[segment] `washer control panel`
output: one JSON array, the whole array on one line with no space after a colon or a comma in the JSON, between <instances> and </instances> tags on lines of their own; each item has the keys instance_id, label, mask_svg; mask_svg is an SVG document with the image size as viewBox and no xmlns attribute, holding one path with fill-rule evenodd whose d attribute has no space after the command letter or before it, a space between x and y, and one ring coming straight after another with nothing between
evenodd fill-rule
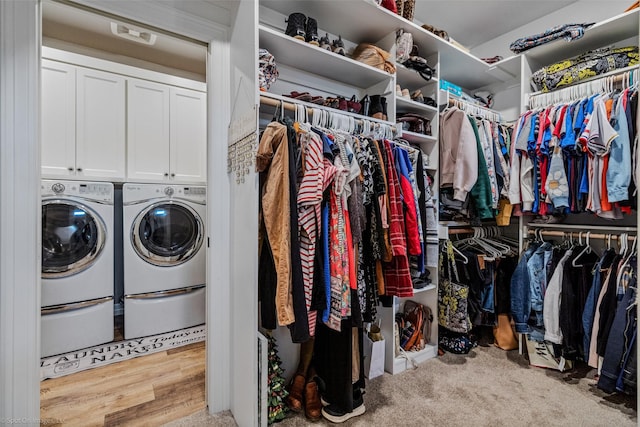
<instances>
[{"instance_id":1,"label":"washer control panel","mask_svg":"<svg viewBox=\"0 0 640 427\"><path fill-rule=\"evenodd\" d=\"M98 182L61 181L47 180L41 181L41 196L76 196L98 201L107 201L112 202L114 198L114 188L112 183Z\"/></svg>"}]
</instances>

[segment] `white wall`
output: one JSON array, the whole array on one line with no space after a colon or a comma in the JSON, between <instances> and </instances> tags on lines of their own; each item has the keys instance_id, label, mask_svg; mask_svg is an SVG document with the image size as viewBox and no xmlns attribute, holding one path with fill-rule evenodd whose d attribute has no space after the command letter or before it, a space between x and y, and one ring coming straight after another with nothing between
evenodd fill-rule
<instances>
[{"instance_id":1,"label":"white wall","mask_svg":"<svg viewBox=\"0 0 640 427\"><path fill-rule=\"evenodd\" d=\"M40 160L39 139L40 13L38 0L0 1L0 295L0 425L17 424L39 426L39 417L40 293Z\"/></svg>"},{"instance_id":2,"label":"white wall","mask_svg":"<svg viewBox=\"0 0 640 427\"><path fill-rule=\"evenodd\" d=\"M542 18L533 21L526 25L504 34L501 36L480 45L472 49L471 53L479 57L492 57L496 55L500 55L506 58L514 54L509 49L510 44L517 39L540 33L554 26L571 23L599 22L620 14L633 3L631 0L582 0L560 9ZM535 7L535 1L527 3L527 7Z\"/></svg>"},{"instance_id":3,"label":"white wall","mask_svg":"<svg viewBox=\"0 0 640 427\"><path fill-rule=\"evenodd\" d=\"M230 218L227 224L230 231L229 253L230 261L230 275L228 284L230 291L230 324L215 326L229 329L231 336L231 388L230 392L231 410L239 427L257 427L258 403L257 305L257 285L258 189L258 178L254 166L250 165L243 181L236 182L236 172L232 171L230 176ZM231 81L229 90L231 95L229 116L231 123L229 141L217 141L222 144L235 143L243 136L257 133L257 79L258 65L257 0L240 0L230 34Z\"/></svg>"}]
</instances>

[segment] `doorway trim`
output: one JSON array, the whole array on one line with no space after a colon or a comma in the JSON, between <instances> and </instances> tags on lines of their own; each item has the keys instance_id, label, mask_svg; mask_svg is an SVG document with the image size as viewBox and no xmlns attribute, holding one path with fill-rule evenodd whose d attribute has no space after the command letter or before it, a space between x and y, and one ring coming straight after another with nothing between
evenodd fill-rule
<instances>
[{"instance_id":1,"label":"doorway trim","mask_svg":"<svg viewBox=\"0 0 640 427\"><path fill-rule=\"evenodd\" d=\"M40 87L41 15L40 0L0 1L0 208L0 361L0 420L19 419L29 425L39 425L40 399L39 355L40 351L40 256L38 250L41 238L40 191ZM230 333L226 327L216 327L230 324L229 248L229 189L226 160L227 146L227 128L229 121L230 54L227 26L174 8L171 4L149 1L73 0L73 2L189 37L208 44L207 69L208 116L207 120L208 192L207 232L209 243L207 254L207 292L206 383L208 411L216 412L230 408ZM218 8L214 4L202 2L202 7Z\"/></svg>"}]
</instances>

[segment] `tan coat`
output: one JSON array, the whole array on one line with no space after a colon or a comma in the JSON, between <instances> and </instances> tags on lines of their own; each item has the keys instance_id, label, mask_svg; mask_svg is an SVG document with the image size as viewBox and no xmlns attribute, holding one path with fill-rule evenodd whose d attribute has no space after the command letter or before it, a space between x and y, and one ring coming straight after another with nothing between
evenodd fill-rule
<instances>
[{"instance_id":1,"label":"tan coat","mask_svg":"<svg viewBox=\"0 0 640 427\"><path fill-rule=\"evenodd\" d=\"M290 250L290 209L289 178L289 155L286 126L276 122L271 122L267 126L261 137L256 159L256 168L258 172L267 171L262 193L262 216L271 248L277 275L276 296L276 312L279 325L285 326L295 322L291 289L292 282Z\"/></svg>"}]
</instances>

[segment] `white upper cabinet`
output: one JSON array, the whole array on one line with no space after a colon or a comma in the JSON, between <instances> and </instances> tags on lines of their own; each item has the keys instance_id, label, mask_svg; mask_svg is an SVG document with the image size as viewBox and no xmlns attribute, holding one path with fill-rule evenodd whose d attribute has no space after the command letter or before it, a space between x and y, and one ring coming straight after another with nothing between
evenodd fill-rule
<instances>
[{"instance_id":1,"label":"white upper cabinet","mask_svg":"<svg viewBox=\"0 0 640 427\"><path fill-rule=\"evenodd\" d=\"M42 176L48 178L61 178L110 181L204 183L206 179L207 108L206 87L204 83L127 66L118 68L117 64L65 52L47 49L51 59L42 59L42 157Z\"/></svg>"},{"instance_id":2,"label":"white upper cabinet","mask_svg":"<svg viewBox=\"0 0 640 427\"><path fill-rule=\"evenodd\" d=\"M192 90L177 88L171 88L170 93L170 174L172 179L191 182L206 182L206 177L207 140L206 99L206 94Z\"/></svg>"},{"instance_id":3,"label":"white upper cabinet","mask_svg":"<svg viewBox=\"0 0 640 427\"><path fill-rule=\"evenodd\" d=\"M170 151L170 112L169 108L170 100L169 86L130 78L127 82L128 93L127 102L127 135L128 139L127 152L127 179L160 182L169 179L170 169L169 159Z\"/></svg>"},{"instance_id":4,"label":"white upper cabinet","mask_svg":"<svg viewBox=\"0 0 640 427\"><path fill-rule=\"evenodd\" d=\"M95 70L77 68L77 117L76 172L79 177L88 178L109 178L113 180L123 179L125 175L125 110L125 80L122 76Z\"/></svg>"},{"instance_id":5,"label":"white upper cabinet","mask_svg":"<svg viewBox=\"0 0 640 427\"><path fill-rule=\"evenodd\" d=\"M206 182L206 93L174 87L166 85L128 78L127 121L127 179L134 181L149 181Z\"/></svg>"},{"instance_id":6,"label":"white upper cabinet","mask_svg":"<svg viewBox=\"0 0 640 427\"><path fill-rule=\"evenodd\" d=\"M42 68L41 75L42 83L41 100L42 104L41 123L41 141L42 175L52 177L66 177L75 175L76 161L76 67L65 64L47 60L42 60Z\"/></svg>"},{"instance_id":7,"label":"white upper cabinet","mask_svg":"<svg viewBox=\"0 0 640 427\"><path fill-rule=\"evenodd\" d=\"M42 139L42 176L47 177L61 177L97 180L122 180L125 175L125 113L123 108L125 100L124 77L47 60L42 60Z\"/></svg>"}]
</instances>

